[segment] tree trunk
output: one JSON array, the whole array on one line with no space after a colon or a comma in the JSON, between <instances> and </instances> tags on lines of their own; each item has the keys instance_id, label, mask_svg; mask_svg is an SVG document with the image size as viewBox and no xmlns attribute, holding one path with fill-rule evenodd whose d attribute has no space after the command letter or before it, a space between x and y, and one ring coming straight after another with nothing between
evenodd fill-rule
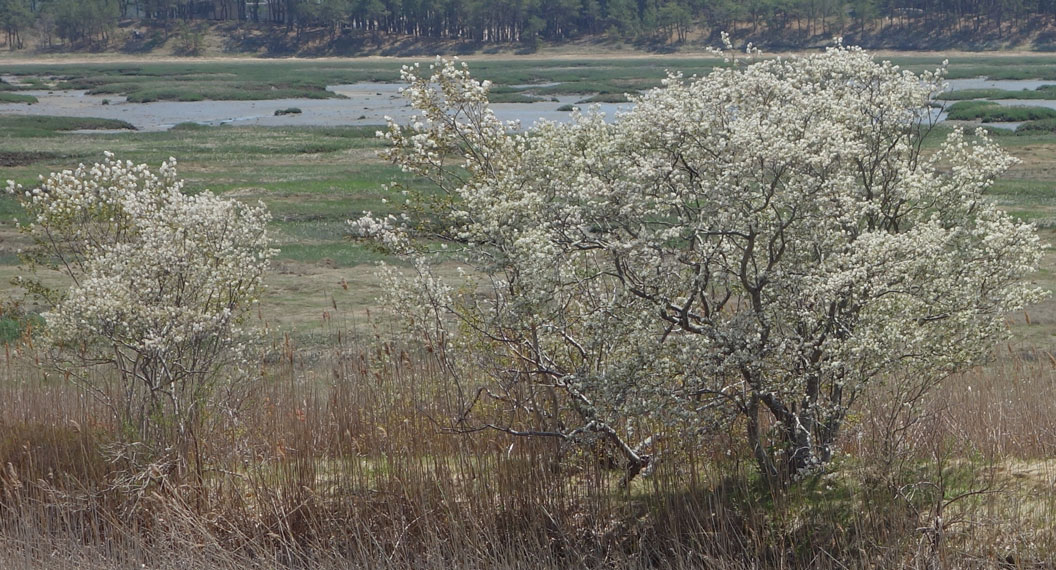
<instances>
[{"instance_id":1,"label":"tree trunk","mask_svg":"<svg viewBox=\"0 0 1056 570\"><path fill-rule=\"evenodd\" d=\"M807 380L805 399L797 405L787 405L771 393L754 393L747 408L749 441L762 475L783 485L829 462L832 457L832 448L843 418L843 408L841 404L841 388L835 388L828 399L834 408L828 412L817 406L820 382L817 378ZM776 441L766 442L760 433L759 403L764 404L778 424L775 435Z\"/></svg>"},{"instance_id":2,"label":"tree trunk","mask_svg":"<svg viewBox=\"0 0 1056 570\"><path fill-rule=\"evenodd\" d=\"M766 480L773 482L778 480L778 471L770 454L769 448L762 439L760 432L760 414L759 399L757 395L752 394L746 411L747 419L747 432L748 442L752 451L761 474Z\"/></svg>"}]
</instances>

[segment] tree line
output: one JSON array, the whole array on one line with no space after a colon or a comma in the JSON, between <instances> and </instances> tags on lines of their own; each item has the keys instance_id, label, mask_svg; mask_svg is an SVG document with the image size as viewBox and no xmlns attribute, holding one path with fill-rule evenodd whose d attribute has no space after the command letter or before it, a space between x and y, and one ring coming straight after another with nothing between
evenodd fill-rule
<instances>
[{"instance_id":1,"label":"tree line","mask_svg":"<svg viewBox=\"0 0 1056 570\"><path fill-rule=\"evenodd\" d=\"M1019 24L1056 14L1056 0L486 0L0 0L0 20L6 44L12 49L24 48L26 35L36 33L42 42L107 42L113 29L121 19L138 19L155 22L225 21L266 23L283 26L288 30L327 29L332 36L356 31L426 38L455 39L487 43L562 41L588 36L604 35L625 40L684 42L695 32L750 29L812 36L886 30L924 24L928 29L979 28Z\"/></svg>"}]
</instances>

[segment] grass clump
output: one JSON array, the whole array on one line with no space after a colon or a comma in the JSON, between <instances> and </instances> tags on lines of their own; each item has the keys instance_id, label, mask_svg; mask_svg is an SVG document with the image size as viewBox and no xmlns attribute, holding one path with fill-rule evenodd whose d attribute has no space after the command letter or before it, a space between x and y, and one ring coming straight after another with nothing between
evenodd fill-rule
<instances>
[{"instance_id":1,"label":"grass clump","mask_svg":"<svg viewBox=\"0 0 1056 570\"><path fill-rule=\"evenodd\" d=\"M961 101L949 106L947 117L952 120L980 120L985 123L992 122L1014 122L1031 121L1043 119L1056 118L1056 110L1043 107L1013 106L1005 106L994 102L973 100L971 101Z\"/></svg>"},{"instance_id":2,"label":"grass clump","mask_svg":"<svg viewBox=\"0 0 1056 570\"><path fill-rule=\"evenodd\" d=\"M1028 134L1049 133L1056 134L1056 118L1047 118L1049 119L1034 120L1025 122L1017 127L1016 132L1018 134Z\"/></svg>"},{"instance_id":3,"label":"grass clump","mask_svg":"<svg viewBox=\"0 0 1056 570\"><path fill-rule=\"evenodd\" d=\"M298 114L302 114L302 109L295 107L289 107L284 109L279 109L274 112L274 116L280 116Z\"/></svg>"},{"instance_id":4,"label":"grass clump","mask_svg":"<svg viewBox=\"0 0 1056 570\"><path fill-rule=\"evenodd\" d=\"M205 131L214 128L212 126L191 121L185 121L174 125L168 130L177 132L194 131Z\"/></svg>"},{"instance_id":5,"label":"grass clump","mask_svg":"<svg viewBox=\"0 0 1056 570\"><path fill-rule=\"evenodd\" d=\"M976 89L965 89L949 91L941 93L934 98L940 100L955 101L981 99L989 99L1006 98L1001 96L1010 91L994 88L978 88Z\"/></svg>"},{"instance_id":6,"label":"grass clump","mask_svg":"<svg viewBox=\"0 0 1056 570\"><path fill-rule=\"evenodd\" d=\"M1049 100L1056 99L1056 85L1044 85L1034 89L1010 90L992 88L968 89L952 91L940 94L936 98L942 100L1002 99L1013 100Z\"/></svg>"},{"instance_id":7,"label":"grass clump","mask_svg":"<svg viewBox=\"0 0 1056 570\"><path fill-rule=\"evenodd\" d=\"M14 115L0 115L0 127L6 136L16 138L22 137L51 136L67 131L88 130L136 130L132 124L122 120L84 117L72 117L41 115L28 116Z\"/></svg>"},{"instance_id":8,"label":"grass clump","mask_svg":"<svg viewBox=\"0 0 1056 570\"><path fill-rule=\"evenodd\" d=\"M627 94L621 93L608 93L600 94L600 93L576 102L577 105L583 104L600 103L625 103L629 102Z\"/></svg>"},{"instance_id":9,"label":"grass clump","mask_svg":"<svg viewBox=\"0 0 1056 570\"><path fill-rule=\"evenodd\" d=\"M506 93L495 93L489 97L489 101L493 103L534 103L548 100L548 99L518 92L508 92Z\"/></svg>"},{"instance_id":10,"label":"grass clump","mask_svg":"<svg viewBox=\"0 0 1056 570\"><path fill-rule=\"evenodd\" d=\"M34 104L38 102L38 100L35 96L4 91L0 91L0 103L19 103Z\"/></svg>"}]
</instances>

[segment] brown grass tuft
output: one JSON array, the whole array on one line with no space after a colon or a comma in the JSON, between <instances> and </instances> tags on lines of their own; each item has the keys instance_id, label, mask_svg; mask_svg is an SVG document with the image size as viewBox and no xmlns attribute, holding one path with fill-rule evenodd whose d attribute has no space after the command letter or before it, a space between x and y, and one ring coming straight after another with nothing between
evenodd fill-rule
<instances>
[{"instance_id":1,"label":"brown grass tuft","mask_svg":"<svg viewBox=\"0 0 1056 570\"><path fill-rule=\"evenodd\" d=\"M2 568L341 568L692 568L999 567L1033 567L1056 559L1056 498L1053 494L1056 402L1050 397L1056 376L1051 353L1030 350L952 378L925 395L908 391L894 379L873 391L847 425L842 454L829 472L805 479L782 493L761 486L748 456L727 452L737 434L717 434L691 446L672 436L657 444L662 459L654 472L623 489L619 471L595 453L577 452L554 440L514 438L491 430L456 436L438 428L458 411L459 388L429 352L382 340L350 345L351 331L341 331L325 349L304 349L285 338L236 416L212 419L198 442L207 461L200 475L179 470L167 455L127 442L105 411L77 387L41 374L26 348L6 364L0 386L0 562Z\"/></svg>"}]
</instances>

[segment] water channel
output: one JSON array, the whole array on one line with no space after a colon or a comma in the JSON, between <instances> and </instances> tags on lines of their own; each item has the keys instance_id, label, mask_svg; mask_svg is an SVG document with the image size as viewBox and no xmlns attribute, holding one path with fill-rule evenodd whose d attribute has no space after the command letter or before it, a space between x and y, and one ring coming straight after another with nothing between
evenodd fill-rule
<instances>
[{"instance_id":1,"label":"water channel","mask_svg":"<svg viewBox=\"0 0 1056 570\"><path fill-rule=\"evenodd\" d=\"M386 83L359 83L329 86L328 89L344 97L329 99L283 99L252 101L216 101L129 103L121 96L87 94L83 91L25 91L19 92L37 97L39 102L31 105L15 103L0 104L0 114L45 115L110 118L124 120L143 131L162 131L182 122L192 122L207 125L311 126L370 125L384 124L386 115L402 122L412 116L412 110L399 92L401 85ZM558 109L583 99L579 94L531 103L496 103L491 106L498 117L506 121L518 121L526 127L541 119L558 122L568 120L570 112ZM993 81L982 78L949 80L951 89L997 88L1010 90L1033 89L1054 82L1033 80ZM1001 105L1024 105L1056 108L1056 100L996 100ZM599 108L609 116L630 108L630 104L599 104ZM276 116L275 111L292 107L299 108L302 113ZM992 127L1015 128L1019 123L990 123Z\"/></svg>"}]
</instances>

